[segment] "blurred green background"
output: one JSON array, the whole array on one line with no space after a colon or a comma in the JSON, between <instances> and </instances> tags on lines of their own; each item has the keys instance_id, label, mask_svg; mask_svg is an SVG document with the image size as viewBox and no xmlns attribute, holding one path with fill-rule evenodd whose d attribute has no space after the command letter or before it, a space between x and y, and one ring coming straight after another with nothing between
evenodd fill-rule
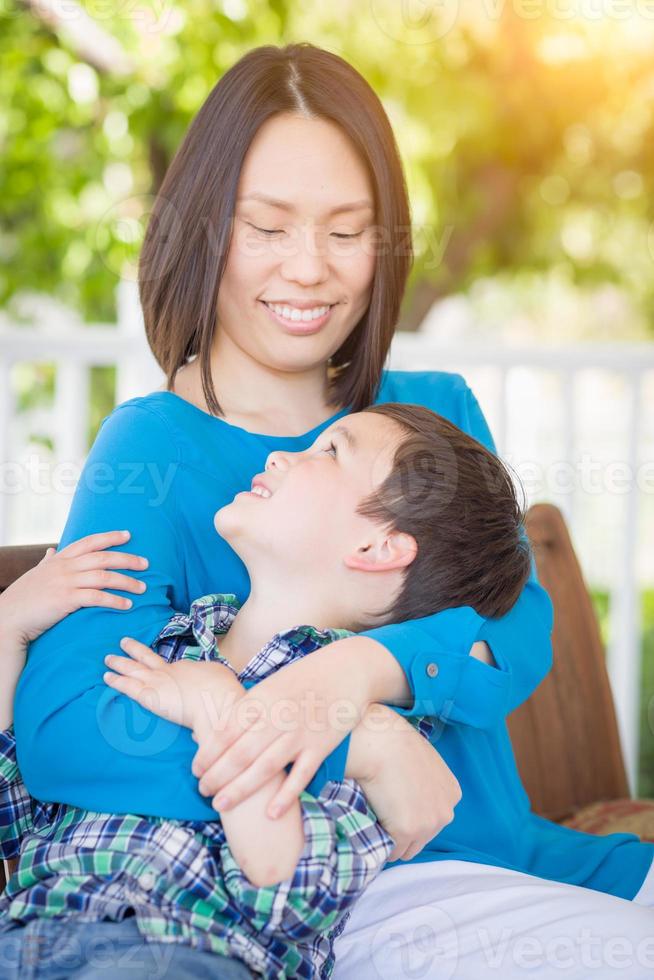
<instances>
[{"instance_id":1,"label":"blurred green background","mask_svg":"<svg viewBox=\"0 0 654 980\"><path fill-rule=\"evenodd\" d=\"M112 319L116 273L124 257L138 253L142 219L189 122L221 74L252 46L305 39L339 53L361 71L382 99L392 121L407 171L418 252L403 315L404 328L417 326L434 299L490 274L527 291L536 306L552 280L587 288L612 282L629 296L632 317L619 328L634 339L651 329L654 300L653 254L654 106L654 15L617 15L629 5L615 3L615 16L573 14L575 9L612 10L609 0L569 3L572 16L563 15L567 3L487 0L416 3L381 0L333 0L328 4L303 4L289 0L187 0L183 2L66 2L58 23L43 17L38 4L5 1L0 11L0 102L2 253L0 304L6 303L17 288L39 285L94 319ZM92 16L92 30L75 13L76 7Z\"/></svg>"},{"instance_id":2,"label":"blurred green background","mask_svg":"<svg viewBox=\"0 0 654 980\"><path fill-rule=\"evenodd\" d=\"M308 40L342 55L370 81L390 116L407 171L417 256L402 311L400 329L415 331L436 299L463 291L474 297L475 282L491 279L503 311L528 310L528 325L536 340L646 340L654 334L654 58L654 9L638 3L549 3L458 0L422 4L385 0L332 0L328 5L283 0L81 3L53 5L7 0L0 7L0 306L16 318L14 299L21 290L41 289L79 312L86 321L115 321L115 287L120 276L133 276L152 199L190 120L222 73L254 45ZM649 691L654 690L654 591L642 596L643 624L640 795L654 796L654 744ZM21 363L15 371L19 411L52 400L53 366ZM114 368L94 368L89 445L114 399ZM609 286L615 315L595 316L594 298ZM607 636L608 596L595 590L594 600Z\"/></svg>"}]
</instances>

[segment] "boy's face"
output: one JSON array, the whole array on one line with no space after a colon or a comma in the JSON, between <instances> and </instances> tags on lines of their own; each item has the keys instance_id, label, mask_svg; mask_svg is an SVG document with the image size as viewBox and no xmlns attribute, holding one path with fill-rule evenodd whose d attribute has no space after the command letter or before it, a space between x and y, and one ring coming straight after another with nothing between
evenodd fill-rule
<instances>
[{"instance_id":1,"label":"boy's face","mask_svg":"<svg viewBox=\"0 0 654 980\"><path fill-rule=\"evenodd\" d=\"M356 513L357 506L389 475L396 446L402 437L402 430L393 420L376 413L353 413L335 422L323 432L306 451L295 453L276 451L269 455L264 472L254 477L251 490L238 493L232 502L218 510L214 519L215 528L238 552L252 571L258 557L271 556L278 560L280 573L295 571L326 575L342 573L352 554L367 560L386 533L367 518Z\"/></svg>"}]
</instances>

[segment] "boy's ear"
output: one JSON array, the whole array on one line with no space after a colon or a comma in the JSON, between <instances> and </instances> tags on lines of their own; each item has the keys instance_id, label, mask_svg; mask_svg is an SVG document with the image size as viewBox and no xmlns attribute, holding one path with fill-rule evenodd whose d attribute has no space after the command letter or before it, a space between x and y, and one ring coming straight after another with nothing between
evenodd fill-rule
<instances>
[{"instance_id":1,"label":"boy's ear","mask_svg":"<svg viewBox=\"0 0 654 980\"><path fill-rule=\"evenodd\" d=\"M417 542L412 535L402 532L394 531L387 533L382 532L367 544L358 548L355 552L345 556L344 562L348 568L371 572L375 571L384 572L410 565L417 553Z\"/></svg>"}]
</instances>

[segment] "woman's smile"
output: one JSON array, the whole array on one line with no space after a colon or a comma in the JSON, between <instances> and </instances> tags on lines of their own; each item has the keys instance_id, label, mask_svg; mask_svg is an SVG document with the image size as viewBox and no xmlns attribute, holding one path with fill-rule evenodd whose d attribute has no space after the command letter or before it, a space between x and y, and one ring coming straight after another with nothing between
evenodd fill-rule
<instances>
[{"instance_id":1,"label":"woman's smile","mask_svg":"<svg viewBox=\"0 0 654 980\"><path fill-rule=\"evenodd\" d=\"M260 301L270 317L283 326L286 332L296 335L307 335L317 333L330 319L335 304L327 308L323 306L316 307L314 311L296 311L287 306L276 305L274 310L266 301ZM298 312L303 317L308 312L314 314L310 319L298 318ZM284 310L284 315L281 314L280 310Z\"/></svg>"}]
</instances>

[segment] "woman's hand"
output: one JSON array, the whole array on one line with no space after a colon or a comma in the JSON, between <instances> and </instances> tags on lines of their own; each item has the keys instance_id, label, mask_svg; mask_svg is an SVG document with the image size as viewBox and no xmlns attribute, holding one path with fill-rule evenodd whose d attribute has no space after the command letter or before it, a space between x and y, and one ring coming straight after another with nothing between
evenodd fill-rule
<instances>
[{"instance_id":1,"label":"woman's hand","mask_svg":"<svg viewBox=\"0 0 654 980\"><path fill-rule=\"evenodd\" d=\"M104 662L116 673L105 672L104 679L109 686L133 699L143 707L166 719L194 730L197 738L221 726L223 714L245 690L231 668L220 662L184 660L169 663L147 646L133 638L124 637L119 645L129 656L107 655Z\"/></svg>"},{"instance_id":2,"label":"woman's hand","mask_svg":"<svg viewBox=\"0 0 654 980\"><path fill-rule=\"evenodd\" d=\"M231 710L222 731L200 734L192 771L200 779L199 790L204 795L211 796L214 809L224 811L248 798L279 772L286 778L266 811L271 819L283 815L309 783L322 762L357 724L371 700L368 679L370 667L353 652L352 641L357 642L362 638L352 637L338 641L345 656L333 649L337 644L330 644L278 670L247 690ZM294 763L288 776L284 770L288 763Z\"/></svg>"},{"instance_id":3,"label":"woman's hand","mask_svg":"<svg viewBox=\"0 0 654 980\"><path fill-rule=\"evenodd\" d=\"M124 552L113 552L104 550L124 543L130 536L129 531L111 531L88 535L70 544L58 552L53 548L49 548L41 561L9 586L0 597L0 612L9 628L27 644L66 616L84 606L102 606L118 610L129 609L133 602L129 599L102 590L110 588L139 594L145 591L145 582L110 570L115 568L143 570L149 565L146 558Z\"/></svg>"},{"instance_id":4,"label":"woman's hand","mask_svg":"<svg viewBox=\"0 0 654 980\"><path fill-rule=\"evenodd\" d=\"M372 704L351 736L348 762L379 821L394 841L394 849L387 860L412 860L454 817L454 807L463 798L459 782L431 743L410 722L386 705Z\"/></svg>"}]
</instances>

